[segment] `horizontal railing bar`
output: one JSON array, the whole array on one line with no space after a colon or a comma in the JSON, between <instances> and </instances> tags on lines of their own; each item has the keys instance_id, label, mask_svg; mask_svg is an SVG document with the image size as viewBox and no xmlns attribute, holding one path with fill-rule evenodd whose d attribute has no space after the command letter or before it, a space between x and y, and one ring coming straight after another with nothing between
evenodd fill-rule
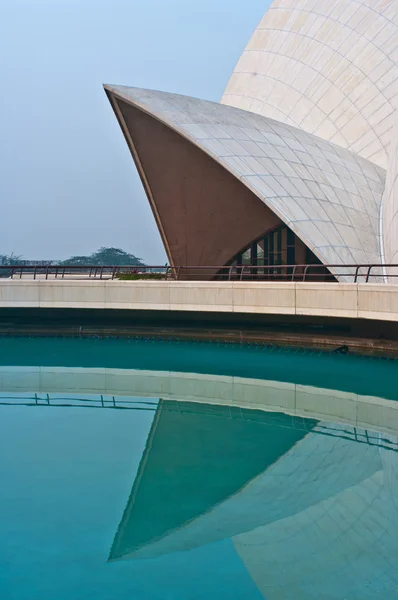
<instances>
[{"instance_id":1,"label":"horizontal railing bar","mask_svg":"<svg viewBox=\"0 0 398 600\"><path fill-rule=\"evenodd\" d=\"M15 269L22 270L31 269L43 270L84 269L132 269L136 270L155 269L176 269L180 268L187 269L230 269L232 265L173 265L147 265L143 266L129 265L52 265L48 266L26 265L0 265L0 269ZM253 268L276 268L297 267L326 268L333 267L370 268L398 267L398 263L336 263L314 264L308 263L264 265L255 265L249 264L233 265L233 268L240 268L244 267Z\"/></svg>"},{"instance_id":2,"label":"horizontal railing bar","mask_svg":"<svg viewBox=\"0 0 398 600\"><path fill-rule=\"evenodd\" d=\"M303 281L319 280L329 282L338 278L350 279L356 282L368 282L377 278L385 280L385 277L398 278L398 264L382 263L351 263L347 264L335 263L325 264L260 265L245 264L223 265L142 265L46 265L0 265L0 279L5 272L7 277L22 279L24 275L30 275L35 279L41 276L47 280L52 277L64 279L69 276L79 276L86 279L95 279L114 278L122 274L142 275L144 280L146 275L157 275L166 280L177 280L184 277L192 281L203 279L246 280ZM396 273L389 273L388 269L397 269Z\"/></svg>"}]
</instances>

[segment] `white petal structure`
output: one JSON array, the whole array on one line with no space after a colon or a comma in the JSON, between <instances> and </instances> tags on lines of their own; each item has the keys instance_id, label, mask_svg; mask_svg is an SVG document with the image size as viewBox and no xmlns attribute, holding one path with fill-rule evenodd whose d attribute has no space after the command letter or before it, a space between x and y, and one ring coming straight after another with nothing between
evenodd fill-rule
<instances>
[{"instance_id":1,"label":"white petal structure","mask_svg":"<svg viewBox=\"0 0 398 600\"><path fill-rule=\"evenodd\" d=\"M297 235L323 263L380 263L379 214L385 179L385 170L346 150L296 128L250 112L210 102L173 94L118 86L105 86L153 202L165 240L173 259L173 242L168 241L169 229L162 216L164 200L156 195L157 179L162 177L162 165L157 165L157 169L150 169L150 161L143 147L143 136L150 135L149 122L140 130L140 120L149 116L154 123L161 123L164 127L154 143L159 147L164 142L166 155L172 155L176 137L170 137L170 132L204 153L253 193L258 202L262 203ZM181 188L182 182L175 178L169 185L168 207L172 210L174 197L180 193L185 207L189 206L189 172L181 157L179 171L185 182L186 196ZM218 201L217 193L202 199L205 211L209 213L209 204L215 206ZM185 216L182 212L177 216L183 226ZM231 254L227 259L240 250L239 242ZM260 228L264 233L268 227L265 221Z\"/></svg>"},{"instance_id":2,"label":"white petal structure","mask_svg":"<svg viewBox=\"0 0 398 600\"><path fill-rule=\"evenodd\" d=\"M395 265L398 261L398 123L394 130L390 152L390 163L388 168L384 196L383 196L381 229L383 240L384 258L383 262ZM388 274L398 275L398 269L389 269ZM394 283L394 278L391 282Z\"/></svg>"},{"instance_id":3,"label":"white petal structure","mask_svg":"<svg viewBox=\"0 0 398 600\"><path fill-rule=\"evenodd\" d=\"M398 133L396 109L398 105L398 0L275 0L257 28L236 67L220 104L178 95L118 86L104 86L119 121L141 177L172 265L214 265L214 271L206 272L210 279L222 266L241 263L259 265L306 265L322 262L339 281L347 279L335 265L395 263L398 259ZM388 269L384 276L398 275L398 269Z\"/></svg>"},{"instance_id":4,"label":"white petal structure","mask_svg":"<svg viewBox=\"0 0 398 600\"><path fill-rule=\"evenodd\" d=\"M350 150L386 168L388 161L388 152L398 99L398 0L275 0L256 30L238 63L221 102L261 114L298 127Z\"/></svg>"}]
</instances>

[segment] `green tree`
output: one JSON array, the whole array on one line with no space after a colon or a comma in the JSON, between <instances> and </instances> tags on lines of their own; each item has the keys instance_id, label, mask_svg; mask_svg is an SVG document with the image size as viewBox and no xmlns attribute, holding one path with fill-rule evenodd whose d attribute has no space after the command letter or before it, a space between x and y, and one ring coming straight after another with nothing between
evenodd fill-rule
<instances>
[{"instance_id":1,"label":"green tree","mask_svg":"<svg viewBox=\"0 0 398 600\"><path fill-rule=\"evenodd\" d=\"M0 266L6 266L8 267L17 266L22 263L21 256L16 255L12 252L11 255L0 255ZM0 278L7 278L11 276L11 269L0 269Z\"/></svg>"},{"instance_id":2,"label":"green tree","mask_svg":"<svg viewBox=\"0 0 398 600\"><path fill-rule=\"evenodd\" d=\"M22 256L12 253L9 255L0 255L0 266L15 266L21 264L22 260Z\"/></svg>"},{"instance_id":3,"label":"green tree","mask_svg":"<svg viewBox=\"0 0 398 600\"><path fill-rule=\"evenodd\" d=\"M87 256L81 255L83 256L73 256L65 261L61 261L60 264L63 265L84 266L94 264L92 261L91 256Z\"/></svg>"},{"instance_id":4,"label":"green tree","mask_svg":"<svg viewBox=\"0 0 398 600\"><path fill-rule=\"evenodd\" d=\"M83 266L87 265L102 266L145 266L145 263L141 259L118 248L108 247L102 247L98 250L89 256L73 256L59 264L66 265Z\"/></svg>"},{"instance_id":5,"label":"green tree","mask_svg":"<svg viewBox=\"0 0 398 600\"><path fill-rule=\"evenodd\" d=\"M50 262L47 264L54 264L80 266L92 265L97 266L146 266L142 259L126 252L119 248L109 247L102 247L90 255L76 255L58 263ZM11 253L10 255L0 254L0 266L15 266L29 264L30 261L22 260L22 256Z\"/></svg>"},{"instance_id":6,"label":"green tree","mask_svg":"<svg viewBox=\"0 0 398 600\"><path fill-rule=\"evenodd\" d=\"M110 266L110 265L121 266L127 266L131 265L138 266L145 266L141 259L118 248L110 247L102 247L94 253L91 257L93 263L91 264Z\"/></svg>"}]
</instances>

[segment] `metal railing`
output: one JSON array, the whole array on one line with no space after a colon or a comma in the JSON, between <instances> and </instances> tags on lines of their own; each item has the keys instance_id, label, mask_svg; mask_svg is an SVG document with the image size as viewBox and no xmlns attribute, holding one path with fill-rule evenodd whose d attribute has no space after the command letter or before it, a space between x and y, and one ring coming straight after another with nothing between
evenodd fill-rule
<instances>
[{"instance_id":1,"label":"metal railing","mask_svg":"<svg viewBox=\"0 0 398 600\"><path fill-rule=\"evenodd\" d=\"M211 280L238 281L326 281L335 282L339 280L354 282L384 281L386 277L391 278L398 278L398 264L378 264L309 264L287 265L234 265L221 267L217 265L203 266L151 266L139 267L135 266L61 265L49 265L45 266L29 265L0 266L0 278L17 279L57 279L82 280L145 279L207 281Z\"/></svg>"}]
</instances>

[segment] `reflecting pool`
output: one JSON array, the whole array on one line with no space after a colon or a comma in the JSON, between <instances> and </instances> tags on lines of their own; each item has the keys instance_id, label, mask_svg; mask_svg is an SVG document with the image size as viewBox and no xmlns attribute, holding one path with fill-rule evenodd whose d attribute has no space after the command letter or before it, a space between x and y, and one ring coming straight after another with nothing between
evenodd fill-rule
<instances>
[{"instance_id":1,"label":"reflecting pool","mask_svg":"<svg viewBox=\"0 0 398 600\"><path fill-rule=\"evenodd\" d=\"M230 345L116 340L3 338L0 344L0 597L5 600L159 600L262 600L329 600L397 599L398 591L398 362Z\"/></svg>"}]
</instances>

